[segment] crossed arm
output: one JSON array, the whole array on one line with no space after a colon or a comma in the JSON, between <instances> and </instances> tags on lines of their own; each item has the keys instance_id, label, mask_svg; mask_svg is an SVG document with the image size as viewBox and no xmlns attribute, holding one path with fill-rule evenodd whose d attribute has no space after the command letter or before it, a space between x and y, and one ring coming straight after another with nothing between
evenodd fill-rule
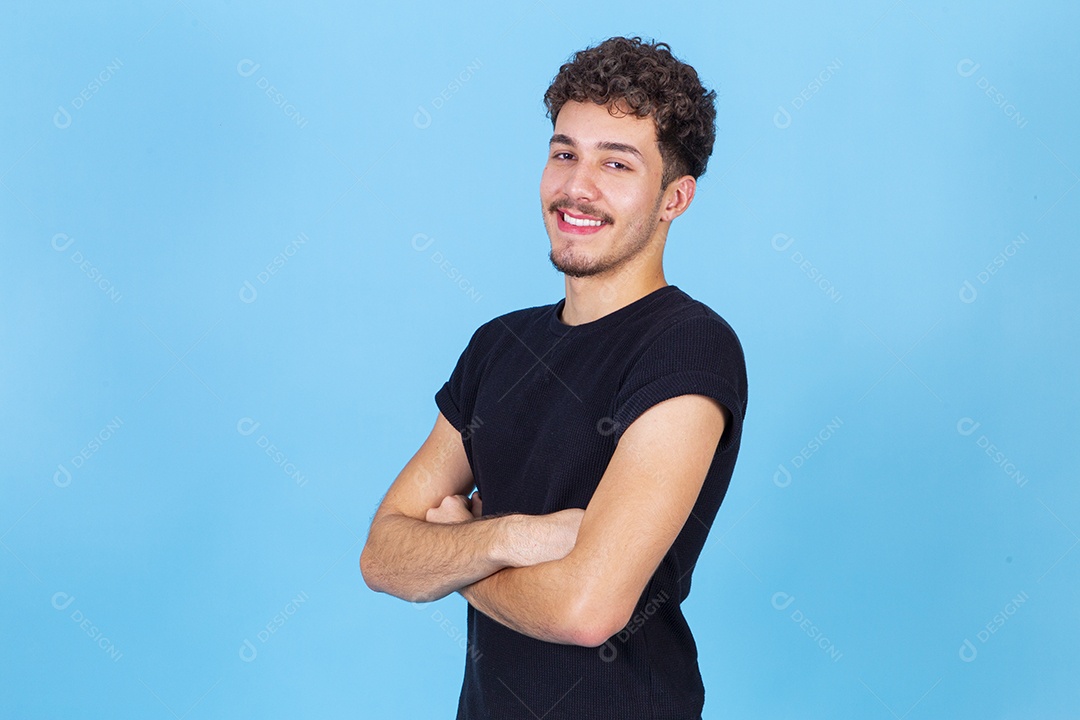
<instances>
[{"instance_id":1,"label":"crossed arm","mask_svg":"<svg viewBox=\"0 0 1080 720\"><path fill-rule=\"evenodd\" d=\"M516 515L477 518L478 496L471 503L465 496L474 486L459 435L440 414L432 434L395 481L376 514L360 563L365 579L372 588L411 600L434 600L456 590L478 610L516 631L549 642L597 647L627 623L647 583L690 515L726 423L727 410L713 399L699 395L683 395L659 403L642 414L624 432L588 507L538 516Z\"/></svg>"}]
</instances>

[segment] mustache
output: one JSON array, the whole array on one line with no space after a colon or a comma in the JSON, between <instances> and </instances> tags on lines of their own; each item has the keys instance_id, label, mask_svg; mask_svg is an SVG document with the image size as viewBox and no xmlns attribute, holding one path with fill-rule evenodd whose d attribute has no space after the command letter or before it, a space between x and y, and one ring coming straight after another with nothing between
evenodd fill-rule
<instances>
[{"instance_id":1,"label":"mustache","mask_svg":"<svg viewBox=\"0 0 1080 720\"><path fill-rule=\"evenodd\" d=\"M560 210L568 210L579 215L587 215L590 217L599 218L603 221L609 224L614 224L615 221L605 214L588 207L581 207L555 202L548 206L548 210L552 212L557 212Z\"/></svg>"}]
</instances>

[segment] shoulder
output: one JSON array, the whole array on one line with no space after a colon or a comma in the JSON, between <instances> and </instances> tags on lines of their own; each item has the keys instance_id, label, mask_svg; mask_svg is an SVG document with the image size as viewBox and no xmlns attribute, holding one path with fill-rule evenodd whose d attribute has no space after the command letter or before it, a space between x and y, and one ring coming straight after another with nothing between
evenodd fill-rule
<instances>
[{"instance_id":1,"label":"shoulder","mask_svg":"<svg viewBox=\"0 0 1080 720\"><path fill-rule=\"evenodd\" d=\"M744 351L738 336L727 320L706 304L679 291L670 293L664 308L658 308L657 316L646 331L642 332L636 349L629 359L623 392L633 392L636 387L656 382L670 385L677 379L697 378L700 382L720 383L732 392L737 405L745 406L748 382Z\"/></svg>"},{"instance_id":2,"label":"shoulder","mask_svg":"<svg viewBox=\"0 0 1080 720\"><path fill-rule=\"evenodd\" d=\"M613 418L617 442L622 431L653 405L681 395L703 395L715 399L731 413L719 450L724 451L736 446L747 404L747 382L745 362L740 341L729 323L709 306L680 292L670 292L662 305L651 309L650 318L643 318L638 343L628 359L616 398L616 408Z\"/></svg>"},{"instance_id":3,"label":"shoulder","mask_svg":"<svg viewBox=\"0 0 1080 720\"><path fill-rule=\"evenodd\" d=\"M504 337L522 337L544 329L550 315L554 311L555 304L548 304L519 309L507 312L497 316L483 323L474 332L469 344L475 346L485 345L490 346L496 344Z\"/></svg>"},{"instance_id":4,"label":"shoulder","mask_svg":"<svg viewBox=\"0 0 1080 720\"><path fill-rule=\"evenodd\" d=\"M681 290L677 289L669 295L669 300L661 310L651 330L644 339L646 346L657 345L658 347L673 346L677 347L688 342L693 346L707 345L728 353L734 353L742 358L743 350L738 335L728 321L704 302L693 298Z\"/></svg>"}]
</instances>

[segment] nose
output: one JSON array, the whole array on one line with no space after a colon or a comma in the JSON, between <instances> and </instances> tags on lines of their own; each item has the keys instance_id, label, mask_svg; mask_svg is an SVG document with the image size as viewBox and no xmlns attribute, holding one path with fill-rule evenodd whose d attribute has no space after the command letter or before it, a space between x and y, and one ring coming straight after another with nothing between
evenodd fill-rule
<instances>
[{"instance_id":1,"label":"nose","mask_svg":"<svg viewBox=\"0 0 1080 720\"><path fill-rule=\"evenodd\" d=\"M588 202L597 198L599 194L595 169L583 162L575 162L565 179L563 189L565 193L571 200Z\"/></svg>"}]
</instances>

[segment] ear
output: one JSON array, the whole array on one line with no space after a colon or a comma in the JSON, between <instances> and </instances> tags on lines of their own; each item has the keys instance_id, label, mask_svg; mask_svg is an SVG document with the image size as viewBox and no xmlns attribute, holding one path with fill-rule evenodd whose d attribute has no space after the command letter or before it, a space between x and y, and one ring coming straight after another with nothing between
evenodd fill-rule
<instances>
[{"instance_id":1,"label":"ear","mask_svg":"<svg viewBox=\"0 0 1080 720\"><path fill-rule=\"evenodd\" d=\"M662 209L659 220L670 222L683 213L690 205L696 192L696 179L690 175L686 175L673 181L665 190L661 205Z\"/></svg>"}]
</instances>

